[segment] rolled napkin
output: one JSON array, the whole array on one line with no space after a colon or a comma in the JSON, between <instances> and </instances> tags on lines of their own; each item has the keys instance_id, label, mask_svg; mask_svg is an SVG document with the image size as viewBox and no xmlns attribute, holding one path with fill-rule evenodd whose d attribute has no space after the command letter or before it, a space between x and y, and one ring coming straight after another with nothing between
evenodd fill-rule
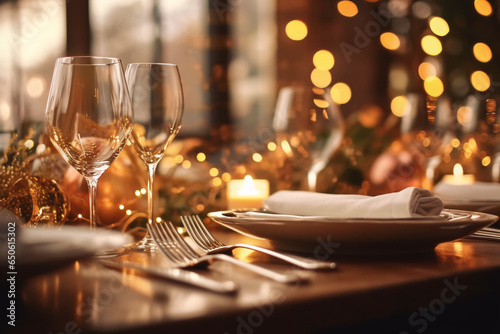
<instances>
[{"instance_id":1,"label":"rolled napkin","mask_svg":"<svg viewBox=\"0 0 500 334\"><path fill-rule=\"evenodd\" d=\"M407 218L429 216L439 216L443 208L443 202L428 190L412 187L410 187L398 192L374 196L331 194L319 193L304 191L278 191L267 198L264 202L264 206L267 210L281 214L309 216L320 216L338 218Z\"/></svg>"},{"instance_id":2,"label":"rolled napkin","mask_svg":"<svg viewBox=\"0 0 500 334\"><path fill-rule=\"evenodd\" d=\"M444 182L439 182L434 188L434 193L435 195L444 199L448 199L470 201L500 201L500 184L487 182L476 182L472 184L460 185L452 184Z\"/></svg>"}]
</instances>

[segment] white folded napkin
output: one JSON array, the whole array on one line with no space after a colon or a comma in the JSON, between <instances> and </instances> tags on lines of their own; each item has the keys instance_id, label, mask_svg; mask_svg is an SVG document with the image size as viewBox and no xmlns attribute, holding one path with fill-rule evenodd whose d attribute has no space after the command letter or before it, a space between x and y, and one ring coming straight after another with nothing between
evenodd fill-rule
<instances>
[{"instance_id":1,"label":"white folded napkin","mask_svg":"<svg viewBox=\"0 0 500 334\"><path fill-rule=\"evenodd\" d=\"M375 196L353 195L329 194L304 191L278 191L267 198L264 202L264 207L268 210L281 214L299 215L308 216L321 216L337 218L407 218L427 216L438 216L444 207L442 201L427 190L413 187L409 187L399 192L386 194Z\"/></svg>"},{"instance_id":2,"label":"white folded napkin","mask_svg":"<svg viewBox=\"0 0 500 334\"><path fill-rule=\"evenodd\" d=\"M469 201L500 201L500 184L488 182L476 182L472 184L461 185L451 184L444 182L439 182L434 188L434 193L435 195L444 199L449 199Z\"/></svg>"}]
</instances>

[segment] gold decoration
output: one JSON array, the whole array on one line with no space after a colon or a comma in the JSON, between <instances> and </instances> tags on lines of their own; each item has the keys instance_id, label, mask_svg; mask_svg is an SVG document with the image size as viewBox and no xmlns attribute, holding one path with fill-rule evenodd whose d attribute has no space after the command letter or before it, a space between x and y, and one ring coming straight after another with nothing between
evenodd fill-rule
<instances>
[{"instance_id":1,"label":"gold decoration","mask_svg":"<svg viewBox=\"0 0 500 334\"><path fill-rule=\"evenodd\" d=\"M19 148L15 147L14 142L16 137L14 135L9 146L1 161L0 176L0 209L13 213L21 223L24 223L30 226L60 226L66 221L69 210L69 202L67 197L55 181L47 178L31 175L29 169L34 159L27 159L27 148L31 145L25 145L30 139L20 141Z\"/></svg>"}]
</instances>

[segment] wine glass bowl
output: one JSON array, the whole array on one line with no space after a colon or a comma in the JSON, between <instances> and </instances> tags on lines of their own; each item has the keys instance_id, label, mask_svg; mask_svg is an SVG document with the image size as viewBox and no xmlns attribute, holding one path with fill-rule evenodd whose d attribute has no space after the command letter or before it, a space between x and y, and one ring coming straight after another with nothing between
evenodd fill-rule
<instances>
[{"instance_id":1,"label":"wine glass bowl","mask_svg":"<svg viewBox=\"0 0 500 334\"><path fill-rule=\"evenodd\" d=\"M66 57L57 59L55 66L46 110L45 123L46 130L52 144L62 157L86 179L89 189L90 221L91 229L95 229L97 224L95 201L98 178L104 173L117 157L124 146L132 130L133 122L132 106L128 92L121 62L118 58L83 56L79 57Z\"/></svg>"},{"instance_id":2,"label":"wine glass bowl","mask_svg":"<svg viewBox=\"0 0 500 334\"><path fill-rule=\"evenodd\" d=\"M153 204L153 187L155 170L157 165L164 155L166 150L179 131L182 122L184 99L181 78L177 65L164 63L132 63L127 66L126 76L135 116L135 122L130 139L138 155L146 166L148 173L148 224L155 224ZM147 231L145 238L133 246L133 250L150 252L156 250L156 245Z\"/></svg>"}]
</instances>

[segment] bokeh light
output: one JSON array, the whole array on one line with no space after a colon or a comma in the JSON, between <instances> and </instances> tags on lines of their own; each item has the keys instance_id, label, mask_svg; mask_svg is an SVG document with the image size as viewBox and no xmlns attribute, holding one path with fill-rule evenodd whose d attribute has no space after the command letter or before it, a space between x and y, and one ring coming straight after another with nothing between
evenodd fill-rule
<instances>
[{"instance_id":1,"label":"bokeh light","mask_svg":"<svg viewBox=\"0 0 500 334\"><path fill-rule=\"evenodd\" d=\"M490 86L490 79L486 73L482 71L477 71L473 72L470 78L471 83L473 87L477 90L482 92L487 90Z\"/></svg>"},{"instance_id":2,"label":"bokeh light","mask_svg":"<svg viewBox=\"0 0 500 334\"><path fill-rule=\"evenodd\" d=\"M427 94L434 97L438 97L441 96L444 91L444 86L442 82L438 77L434 76L428 76L424 81L424 88Z\"/></svg>"},{"instance_id":3,"label":"bokeh light","mask_svg":"<svg viewBox=\"0 0 500 334\"><path fill-rule=\"evenodd\" d=\"M320 99L313 99L314 104L318 107L321 108L327 108L329 107L329 103L327 101Z\"/></svg>"},{"instance_id":4,"label":"bokeh light","mask_svg":"<svg viewBox=\"0 0 500 334\"><path fill-rule=\"evenodd\" d=\"M480 43L476 43L473 47L473 53L476 59L481 62L485 63L489 62L492 58L492 52L490 48L487 44L479 42Z\"/></svg>"},{"instance_id":5,"label":"bokeh light","mask_svg":"<svg viewBox=\"0 0 500 334\"><path fill-rule=\"evenodd\" d=\"M357 6L354 2L346 0L338 2L337 7L338 10L340 14L346 17L351 17L355 16L358 12L358 10Z\"/></svg>"},{"instance_id":6,"label":"bokeh light","mask_svg":"<svg viewBox=\"0 0 500 334\"><path fill-rule=\"evenodd\" d=\"M33 76L28 80L26 88L27 90L28 95L33 98L37 98L41 96L43 93L45 89L45 80L43 77L39 76Z\"/></svg>"},{"instance_id":7,"label":"bokeh light","mask_svg":"<svg viewBox=\"0 0 500 334\"><path fill-rule=\"evenodd\" d=\"M437 35L439 36L443 36L447 35L450 30L449 27L448 23L443 18L439 17L432 17L429 21L429 26L432 32Z\"/></svg>"},{"instance_id":8,"label":"bokeh light","mask_svg":"<svg viewBox=\"0 0 500 334\"><path fill-rule=\"evenodd\" d=\"M327 87L331 83L332 79L331 75L329 71L321 70L317 68L315 68L311 73L311 81L316 87L323 88Z\"/></svg>"},{"instance_id":9,"label":"bokeh light","mask_svg":"<svg viewBox=\"0 0 500 334\"><path fill-rule=\"evenodd\" d=\"M352 95L350 87L346 84L342 82L340 82L333 85L330 92L332 98L334 102L340 104L344 104L350 101Z\"/></svg>"},{"instance_id":10,"label":"bokeh light","mask_svg":"<svg viewBox=\"0 0 500 334\"><path fill-rule=\"evenodd\" d=\"M307 35L308 34L308 30L306 25L303 21L297 20L291 20L286 26L285 31L287 36L291 39L297 41L303 40Z\"/></svg>"},{"instance_id":11,"label":"bokeh light","mask_svg":"<svg viewBox=\"0 0 500 334\"><path fill-rule=\"evenodd\" d=\"M408 99L404 96L398 96L392 99L390 107L393 114L398 117L403 117L405 114L407 110L408 104Z\"/></svg>"},{"instance_id":12,"label":"bokeh light","mask_svg":"<svg viewBox=\"0 0 500 334\"><path fill-rule=\"evenodd\" d=\"M437 75L437 71L435 67L432 63L428 62L423 62L419 65L418 69L418 73L421 79L424 80L428 77L431 76L435 76Z\"/></svg>"},{"instance_id":13,"label":"bokeh light","mask_svg":"<svg viewBox=\"0 0 500 334\"><path fill-rule=\"evenodd\" d=\"M427 3L423 1L418 1L413 3L412 7L412 11L415 17L419 18L420 19L427 19L432 14L432 10L431 6Z\"/></svg>"},{"instance_id":14,"label":"bokeh light","mask_svg":"<svg viewBox=\"0 0 500 334\"><path fill-rule=\"evenodd\" d=\"M477 12L481 15L485 16L489 16L491 15L493 10L491 5L488 1L484 0L475 0L474 2L474 6Z\"/></svg>"},{"instance_id":15,"label":"bokeh light","mask_svg":"<svg viewBox=\"0 0 500 334\"><path fill-rule=\"evenodd\" d=\"M206 156L203 152L199 152L196 157L199 162L202 162L206 160Z\"/></svg>"},{"instance_id":16,"label":"bokeh light","mask_svg":"<svg viewBox=\"0 0 500 334\"><path fill-rule=\"evenodd\" d=\"M380 37L380 41L383 47L389 50L395 50L399 48L401 43L399 37L395 34L391 32L384 32Z\"/></svg>"},{"instance_id":17,"label":"bokeh light","mask_svg":"<svg viewBox=\"0 0 500 334\"><path fill-rule=\"evenodd\" d=\"M313 63L315 67L321 70L330 70L334 65L334 57L332 53L326 50L320 50L315 53L313 57Z\"/></svg>"},{"instance_id":18,"label":"bokeh light","mask_svg":"<svg viewBox=\"0 0 500 334\"><path fill-rule=\"evenodd\" d=\"M421 43L422 48L425 53L432 56L435 56L441 53L442 49L442 45L440 41L437 37L431 35L427 35L422 38Z\"/></svg>"},{"instance_id":19,"label":"bokeh light","mask_svg":"<svg viewBox=\"0 0 500 334\"><path fill-rule=\"evenodd\" d=\"M461 106L457 111L457 121L462 125L466 125L472 118L472 110L470 107L466 106Z\"/></svg>"}]
</instances>

